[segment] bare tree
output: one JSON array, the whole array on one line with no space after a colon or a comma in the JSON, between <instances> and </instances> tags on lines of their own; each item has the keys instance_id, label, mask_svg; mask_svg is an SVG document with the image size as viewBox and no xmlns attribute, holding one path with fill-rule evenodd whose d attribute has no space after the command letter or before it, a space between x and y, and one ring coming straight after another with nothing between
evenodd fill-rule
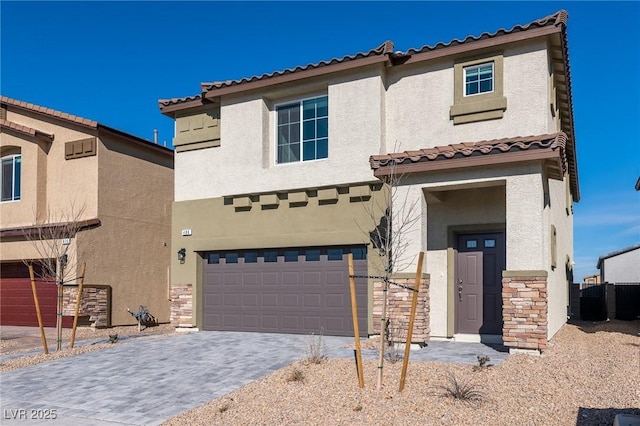
<instances>
[{"instance_id":1,"label":"bare tree","mask_svg":"<svg viewBox=\"0 0 640 426\"><path fill-rule=\"evenodd\" d=\"M396 162L391 161L385 166L389 172L380 178L383 182L382 197L373 197L371 203L364 203L368 215L373 221L375 227L371 231L360 228L368 235L384 266L383 283L383 302L380 329L380 346L377 385L379 390L382 386L385 346L387 342L387 329L389 324L388 313L388 292L391 281L392 274L406 270L413 262L416 256L408 253L409 244L408 235L420 220L420 207L419 200L409 200L400 189L405 176L396 172ZM395 153L399 151L399 145L394 146Z\"/></svg>"},{"instance_id":2,"label":"bare tree","mask_svg":"<svg viewBox=\"0 0 640 426\"><path fill-rule=\"evenodd\" d=\"M83 253L76 237L81 230L91 226L88 222L82 219L86 210L85 206L78 208L72 203L70 208L57 213L47 212L44 223L23 229L24 237L31 244L36 254L36 259L26 259L22 261L27 265L36 265L37 276L46 282L57 285L57 307L56 311L57 350L61 350L62 340L63 285L76 281L78 268Z\"/></svg>"}]
</instances>

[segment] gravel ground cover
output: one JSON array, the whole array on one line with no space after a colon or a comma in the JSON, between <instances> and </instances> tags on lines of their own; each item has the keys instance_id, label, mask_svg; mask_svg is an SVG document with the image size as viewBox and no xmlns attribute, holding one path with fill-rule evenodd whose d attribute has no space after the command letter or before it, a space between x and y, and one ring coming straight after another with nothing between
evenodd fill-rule
<instances>
[{"instance_id":1,"label":"gravel ground cover","mask_svg":"<svg viewBox=\"0 0 640 426\"><path fill-rule=\"evenodd\" d=\"M175 328L169 324L161 324L161 325L145 328L138 332L138 326L124 326L101 329L86 327L78 328L76 332L76 338L73 350L69 347L71 334L71 329L63 329L62 350L55 352L55 344L57 336L55 329L46 329L46 336L49 347L49 354L44 354L42 348L39 332L33 335L7 339L3 336L0 340L0 373L61 358L97 350L106 349L113 346L113 343L109 343L109 336L117 334L118 340L115 344L121 343L129 339L138 338L168 337L175 334Z\"/></svg>"},{"instance_id":2,"label":"gravel ground cover","mask_svg":"<svg viewBox=\"0 0 640 426\"><path fill-rule=\"evenodd\" d=\"M359 389L353 360L327 360L319 364L306 363L302 360L224 396L168 420L164 425L286 425L295 424L318 425L551 425L612 425L616 413L640 414L640 321L612 321L600 323L582 322L566 325L557 333L541 357L523 354L511 355L501 365L479 369L469 365L429 362L410 362L404 392L397 392L402 362L384 364L385 385L381 391L376 390L376 361L364 361L365 389ZM459 385L469 384L480 400L466 401L444 396L443 386L451 385L452 374Z\"/></svg>"}]
</instances>

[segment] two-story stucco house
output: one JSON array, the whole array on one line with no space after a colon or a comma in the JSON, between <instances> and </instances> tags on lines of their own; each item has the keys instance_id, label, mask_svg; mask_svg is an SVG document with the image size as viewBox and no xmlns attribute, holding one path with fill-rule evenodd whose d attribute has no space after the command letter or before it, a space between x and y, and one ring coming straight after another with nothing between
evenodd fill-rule
<instances>
[{"instance_id":1,"label":"two-story stucco house","mask_svg":"<svg viewBox=\"0 0 640 426\"><path fill-rule=\"evenodd\" d=\"M234 330L337 334L352 335L352 327L346 254L353 253L357 276L380 276L382 262L368 235L381 218L380 202L388 198L385 180L390 174L401 177L392 211L398 211L403 203L418 203L419 224L404 236L412 261L404 273L415 274L417 253L425 251L420 338L497 339L514 348L541 350L566 320L573 255L573 203L579 196L567 37L567 13L562 11L529 24L400 52L389 42L367 52L238 80L201 84L200 95L158 101L162 113L175 119L175 197L172 220L172 262L173 321L207 330ZM357 298L362 334L377 334L380 293L374 279L357 278Z\"/></svg>"},{"instance_id":2,"label":"two-story stucco house","mask_svg":"<svg viewBox=\"0 0 640 426\"><path fill-rule=\"evenodd\" d=\"M0 123L0 153L2 165L0 215L0 258L2 269L2 292L1 321L3 325L38 325L28 271L22 260L35 261L60 253L49 244L68 245L66 274L70 285L77 283L81 265L86 262L83 297L80 314L88 316L92 324L100 326L135 324L135 320L126 308L137 311L140 304L145 305L159 321L169 321L169 298L168 281L170 230L170 215L173 185L173 150L91 120L2 96ZM55 326L57 292L54 284L40 282L37 287L45 326ZM72 315L75 301L70 288L65 293L65 315ZM71 229L73 234L56 242L49 240L58 235L56 229ZM50 259L56 264L60 259Z\"/></svg>"}]
</instances>

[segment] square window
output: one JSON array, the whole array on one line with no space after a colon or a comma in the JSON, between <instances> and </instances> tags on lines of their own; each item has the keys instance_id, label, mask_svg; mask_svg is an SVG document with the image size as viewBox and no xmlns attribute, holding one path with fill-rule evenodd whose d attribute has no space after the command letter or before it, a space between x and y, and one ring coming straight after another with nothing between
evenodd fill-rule
<instances>
[{"instance_id":1,"label":"square window","mask_svg":"<svg viewBox=\"0 0 640 426\"><path fill-rule=\"evenodd\" d=\"M245 252L243 256L244 258L244 263L257 263L257 252Z\"/></svg>"},{"instance_id":2,"label":"square window","mask_svg":"<svg viewBox=\"0 0 640 426\"><path fill-rule=\"evenodd\" d=\"M305 250L305 257L306 261L319 261L321 252L319 249L307 249L309 250Z\"/></svg>"},{"instance_id":3,"label":"square window","mask_svg":"<svg viewBox=\"0 0 640 426\"><path fill-rule=\"evenodd\" d=\"M265 251L264 254L263 259L264 257L264 262L269 263L277 262L277 251Z\"/></svg>"},{"instance_id":4,"label":"square window","mask_svg":"<svg viewBox=\"0 0 640 426\"><path fill-rule=\"evenodd\" d=\"M463 69L465 86L464 96L470 96L478 94L493 92L494 76L493 70L494 66L493 62L466 67Z\"/></svg>"},{"instance_id":5,"label":"square window","mask_svg":"<svg viewBox=\"0 0 640 426\"><path fill-rule=\"evenodd\" d=\"M467 241L466 242L466 248L476 248L478 247L477 242L477 240L469 240Z\"/></svg>"},{"instance_id":6,"label":"square window","mask_svg":"<svg viewBox=\"0 0 640 426\"><path fill-rule=\"evenodd\" d=\"M229 264L230 263L238 263L238 253L234 252L232 253L226 253L225 256L225 263Z\"/></svg>"},{"instance_id":7,"label":"square window","mask_svg":"<svg viewBox=\"0 0 640 426\"><path fill-rule=\"evenodd\" d=\"M484 242L484 247L488 248L492 248L496 247L496 240L494 239L485 239Z\"/></svg>"},{"instance_id":8,"label":"square window","mask_svg":"<svg viewBox=\"0 0 640 426\"><path fill-rule=\"evenodd\" d=\"M343 249L339 248L340 249L328 249L327 252L328 260L331 261L341 261L343 258L343 253L344 255Z\"/></svg>"},{"instance_id":9,"label":"square window","mask_svg":"<svg viewBox=\"0 0 640 426\"><path fill-rule=\"evenodd\" d=\"M367 251L364 247L362 248L352 248L351 251L354 260L366 260L367 255Z\"/></svg>"},{"instance_id":10,"label":"square window","mask_svg":"<svg viewBox=\"0 0 640 426\"><path fill-rule=\"evenodd\" d=\"M277 119L277 163L281 164L302 161L308 161L327 158L328 152L328 97L324 96L282 105L276 107ZM303 140L302 156L300 152L300 144Z\"/></svg>"},{"instance_id":11,"label":"square window","mask_svg":"<svg viewBox=\"0 0 640 426\"><path fill-rule=\"evenodd\" d=\"M285 251L284 256L285 262L297 262L298 260L298 251L296 250L287 250L289 251Z\"/></svg>"},{"instance_id":12,"label":"square window","mask_svg":"<svg viewBox=\"0 0 640 426\"><path fill-rule=\"evenodd\" d=\"M212 253L208 255L208 264L219 264L220 255Z\"/></svg>"}]
</instances>

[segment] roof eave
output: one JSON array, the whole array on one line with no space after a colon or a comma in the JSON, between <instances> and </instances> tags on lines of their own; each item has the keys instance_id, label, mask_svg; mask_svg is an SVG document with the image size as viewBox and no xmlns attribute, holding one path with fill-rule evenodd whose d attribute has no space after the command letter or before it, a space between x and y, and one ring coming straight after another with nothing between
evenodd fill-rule
<instances>
[{"instance_id":1,"label":"roof eave","mask_svg":"<svg viewBox=\"0 0 640 426\"><path fill-rule=\"evenodd\" d=\"M233 85L209 90L203 93L204 99L214 99L226 95L254 90L276 85L328 74L363 67L374 64L383 63L390 63L389 54L382 54L343 62L305 70L292 72L282 75L273 76Z\"/></svg>"}]
</instances>

